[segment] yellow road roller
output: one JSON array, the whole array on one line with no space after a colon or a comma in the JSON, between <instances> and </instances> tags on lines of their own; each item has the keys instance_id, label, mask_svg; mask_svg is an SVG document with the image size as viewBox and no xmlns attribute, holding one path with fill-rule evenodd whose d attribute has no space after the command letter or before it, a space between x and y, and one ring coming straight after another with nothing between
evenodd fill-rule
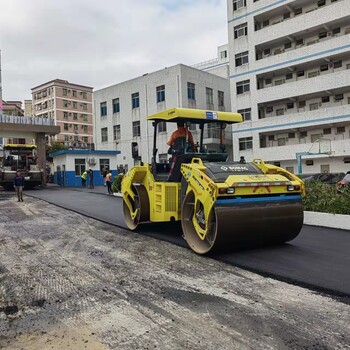
<instances>
[{"instance_id":1,"label":"yellow road roller","mask_svg":"<svg viewBox=\"0 0 350 350\"><path fill-rule=\"evenodd\" d=\"M142 224L153 222L168 222L181 221L183 235L189 246L195 252L200 254L260 245L278 244L292 240L299 234L303 224L303 215L302 196L306 193L303 181L293 174L280 167L266 163L259 158L247 163L242 159L238 162L228 161L228 155L225 150L224 139L224 131L227 125L242 121L242 116L237 113L180 108L174 108L150 116L146 119L152 122L154 129L153 153L151 163L144 163L131 169L124 177L122 183L123 209L126 225L131 230L135 230ZM182 123L185 129L198 130L200 139L195 148L189 141L189 133L177 138L169 150L170 158L168 162L157 163L157 139L159 124L164 123ZM207 130L215 131L215 137L220 141L216 149L208 149L202 141L208 137Z\"/></svg>"}]
</instances>

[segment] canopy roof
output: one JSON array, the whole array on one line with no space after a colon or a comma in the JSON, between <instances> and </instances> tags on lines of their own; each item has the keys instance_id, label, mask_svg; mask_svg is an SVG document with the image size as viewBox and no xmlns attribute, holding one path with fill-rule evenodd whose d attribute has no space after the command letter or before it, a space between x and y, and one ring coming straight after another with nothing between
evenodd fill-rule
<instances>
[{"instance_id":1,"label":"canopy roof","mask_svg":"<svg viewBox=\"0 0 350 350\"><path fill-rule=\"evenodd\" d=\"M2 147L5 149L36 149L36 145L28 144L6 144Z\"/></svg>"},{"instance_id":2,"label":"canopy roof","mask_svg":"<svg viewBox=\"0 0 350 350\"><path fill-rule=\"evenodd\" d=\"M189 121L193 123L199 123L203 120L205 123L214 122L219 122L231 124L241 122L243 122L242 115L238 113L217 111L212 111L195 109L181 108L173 108L148 116L146 120L165 121L170 122L185 121Z\"/></svg>"}]
</instances>

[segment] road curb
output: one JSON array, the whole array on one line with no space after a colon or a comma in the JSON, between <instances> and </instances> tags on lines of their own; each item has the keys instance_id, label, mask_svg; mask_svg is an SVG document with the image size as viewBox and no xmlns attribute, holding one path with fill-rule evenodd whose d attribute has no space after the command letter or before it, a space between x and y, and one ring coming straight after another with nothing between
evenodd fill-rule
<instances>
[{"instance_id":1,"label":"road curb","mask_svg":"<svg viewBox=\"0 0 350 350\"><path fill-rule=\"evenodd\" d=\"M350 215L333 214L325 213L318 212L304 211L304 224L308 225L326 227L346 230L350 230Z\"/></svg>"}]
</instances>

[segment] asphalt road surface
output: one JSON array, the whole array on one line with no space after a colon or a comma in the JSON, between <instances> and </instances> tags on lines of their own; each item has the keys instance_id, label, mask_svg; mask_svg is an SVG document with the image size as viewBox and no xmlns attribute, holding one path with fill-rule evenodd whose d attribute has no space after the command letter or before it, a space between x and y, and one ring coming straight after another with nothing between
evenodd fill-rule
<instances>
[{"instance_id":1,"label":"asphalt road surface","mask_svg":"<svg viewBox=\"0 0 350 350\"><path fill-rule=\"evenodd\" d=\"M212 258L267 276L305 287L334 296L340 297L343 302L349 303L350 291L350 231L325 228L305 225L297 238L289 243L277 246L260 248L215 255ZM122 206L122 198L107 195L105 189L98 188L94 190L85 189L63 188L52 187L48 189L28 191L27 194L96 219L121 227L125 228ZM170 242L180 246L188 247L182 236L181 225L168 224L145 224L138 232L152 237Z\"/></svg>"},{"instance_id":2,"label":"asphalt road surface","mask_svg":"<svg viewBox=\"0 0 350 350\"><path fill-rule=\"evenodd\" d=\"M23 202L18 203L14 195L5 196L0 192L0 350L158 350L350 350L350 335L349 330L350 306L338 300L304 288L265 277L219 261L194 254L191 250L102 222L56 206L36 198L25 196ZM96 212L113 205L118 199L104 196L74 193L73 198L82 198L81 205L87 204ZM70 196L75 191L61 191Z\"/></svg>"}]
</instances>

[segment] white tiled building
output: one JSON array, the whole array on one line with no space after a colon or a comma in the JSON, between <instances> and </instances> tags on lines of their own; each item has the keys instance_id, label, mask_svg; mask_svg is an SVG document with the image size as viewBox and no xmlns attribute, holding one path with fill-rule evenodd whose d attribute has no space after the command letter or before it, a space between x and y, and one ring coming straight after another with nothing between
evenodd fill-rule
<instances>
[{"instance_id":1,"label":"white tiled building","mask_svg":"<svg viewBox=\"0 0 350 350\"><path fill-rule=\"evenodd\" d=\"M193 67L210 73L226 78L230 77L229 76L229 65L228 48L228 44L224 44L226 45L222 45L217 48L217 57L213 59L198 63L192 66Z\"/></svg>"},{"instance_id":2,"label":"white tiled building","mask_svg":"<svg viewBox=\"0 0 350 350\"><path fill-rule=\"evenodd\" d=\"M230 111L229 80L185 65L178 64L140 77L95 91L93 95L93 102L95 129L95 142L97 150L118 150L122 152L118 157L118 165L122 165L127 170L134 165L131 149L133 141L138 144L139 156L142 161L150 163L152 152L153 128L150 122L145 121L147 116L170 108L177 107ZM169 125L163 131L159 132L157 143L158 150L157 161L161 162L167 159L167 143L172 132L176 129L176 125ZM204 142L208 145L208 149L213 148L219 144L219 133L212 129L212 133L206 132ZM227 152L232 155L232 142L231 131L227 128ZM199 140L199 131L191 129L195 142Z\"/></svg>"},{"instance_id":3,"label":"white tiled building","mask_svg":"<svg viewBox=\"0 0 350 350\"><path fill-rule=\"evenodd\" d=\"M228 18L231 101L232 109L244 113L245 123L235 125L233 131L234 159L238 159L241 154L248 160L257 157L276 163L297 173L296 153L301 152L318 153L320 148L323 152L331 151L330 155L305 155L302 159L302 172L306 173L346 171L350 170L350 124L350 0L227 0ZM318 143L316 139L326 139Z\"/></svg>"}]
</instances>

